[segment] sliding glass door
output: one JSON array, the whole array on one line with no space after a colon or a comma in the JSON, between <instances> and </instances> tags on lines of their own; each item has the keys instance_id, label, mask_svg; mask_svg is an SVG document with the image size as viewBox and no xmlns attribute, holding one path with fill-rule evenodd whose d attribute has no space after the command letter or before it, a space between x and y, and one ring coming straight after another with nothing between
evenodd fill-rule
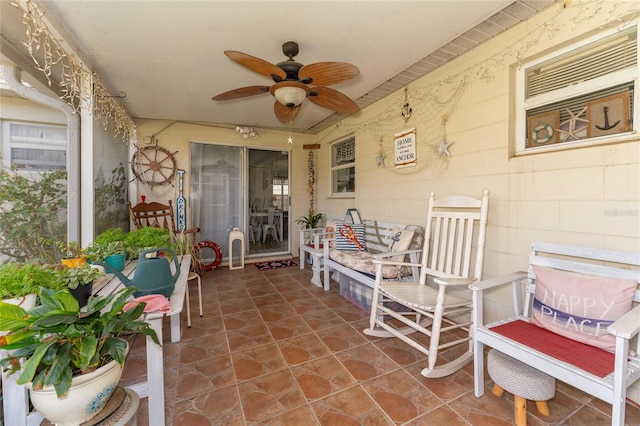
<instances>
[{"instance_id":1,"label":"sliding glass door","mask_svg":"<svg viewBox=\"0 0 640 426\"><path fill-rule=\"evenodd\" d=\"M190 200L192 225L200 228L199 240L212 240L221 247L224 259L228 257L228 234L234 228L238 228L245 233L245 251L248 258L290 253L289 242L289 152L196 143L191 143L191 177Z\"/></svg>"},{"instance_id":2,"label":"sliding glass door","mask_svg":"<svg viewBox=\"0 0 640 426\"><path fill-rule=\"evenodd\" d=\"M289 253L289 247L289 152L268 150L248 149L248 175L249 179L248 192L248 230L249 234L247 239L250 255L267 256L276 253Z\"/></svg>"}]
</instances>

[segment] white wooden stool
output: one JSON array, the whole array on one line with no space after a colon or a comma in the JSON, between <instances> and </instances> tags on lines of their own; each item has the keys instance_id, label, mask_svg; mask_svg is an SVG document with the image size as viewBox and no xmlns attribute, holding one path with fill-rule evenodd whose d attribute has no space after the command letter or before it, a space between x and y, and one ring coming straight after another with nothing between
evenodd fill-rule
<instances>
[{"instance_id":1,"label":"white wooden stool","mask_svg":"<svg viewBox=\"0 0 640 426\"><path fill-rule=\"evenodd\" d=\"M555 396L555 378L544 373L492 348L488 353L487 364L488 373L494 382L493 394L500 397L505 390L514 395L515 422L517 426L523 426L527 425L526 414L526 400L535 400L538 411L545 416L549 416L550 412L548 406L547 401Z\"/></svg>"},{"instance_id":2,"label":"white wooden stool","mask_svg":"<svg viewBox=\"0 0 640 426\"><path fill-rule=\"evenodd\" d=\"M238 228L234 228L229 234L229 270L240 269L244 268L244 262L245 244L244 235ZM233 261L233 241L240 241L240 266L234 266Z\"/></svg>"}]
</instances>

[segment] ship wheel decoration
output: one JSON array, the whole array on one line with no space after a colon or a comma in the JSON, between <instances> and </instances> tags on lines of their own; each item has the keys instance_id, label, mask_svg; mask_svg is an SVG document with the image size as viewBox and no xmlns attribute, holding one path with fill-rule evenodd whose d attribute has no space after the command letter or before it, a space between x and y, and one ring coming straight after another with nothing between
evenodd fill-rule
<instances>
[{"instance_id":1,"label":"ship wheel decoration","mask_svg":"<svg viewBox=\"0 0 640 426\"><path fill-rule=\"evenodd\" d=\"M173 153L162 147L155 145L138 148L131 158L131 167L132 171L138 180L151 186L170 184L173 180L177 171L176 161L174 155L177 151Z\"/></svg>"}]
</instances>

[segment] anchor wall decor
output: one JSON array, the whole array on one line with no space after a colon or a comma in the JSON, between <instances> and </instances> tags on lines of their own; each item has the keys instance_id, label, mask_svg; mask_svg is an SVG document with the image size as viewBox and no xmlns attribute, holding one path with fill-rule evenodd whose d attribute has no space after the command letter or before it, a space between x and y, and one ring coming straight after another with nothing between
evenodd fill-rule
<instances>
[{"instance_id":1,"label":"anchor wall decor","mask_svg":"<svg viewBox=\"0 0 640 426\"><path fill-rule=\"evenodd\" d=\"M587 118L589 121L587 131L587 137L593 137L606 136L626 132L630 130L629 122L630 108L630 97L628 92L624 92L619 94L598 99L587 103Z\"/></svg>"}]
</instances>

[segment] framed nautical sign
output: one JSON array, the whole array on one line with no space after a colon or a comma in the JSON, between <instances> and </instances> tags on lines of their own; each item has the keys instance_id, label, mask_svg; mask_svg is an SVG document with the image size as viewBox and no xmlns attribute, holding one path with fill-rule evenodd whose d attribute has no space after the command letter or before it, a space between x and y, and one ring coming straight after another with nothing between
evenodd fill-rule
<instances>
[{"instance_id":1,"label":"framed nautical sign","mask_svg":"<svg viewBox=\"0 0 640 426\"><path fill-rule=\"evenodd\" d=\"M416 147L416 132L414 127L395 134L395 168L401 168L414 166L417 164Z\"/></svg>"},{"instance_id":2,"label":"framed nautical sign","mask_svg":"<svg viewBox=\"0 0 640 426\"><path fill-rule=\"evenodd\" d=\"M557 129L559 128L559 112L556 110L534 115L527 117L527 136L526 147L529 148L553 144L558 142L558 133Z\"/></svg>"},{"instance_id":3,"label":"framed nautical sign","mask_svg":"<svg viewBox=\"0 0 640 426\"><path fill-rule=\"evenodd\" d=\"M630 130L629 125L629 120L630 100L628 91L592 101L587 103L587 119L589 120L587 132L587 137L597 137L626 132Z\"/></svg>"}]
</instances>

